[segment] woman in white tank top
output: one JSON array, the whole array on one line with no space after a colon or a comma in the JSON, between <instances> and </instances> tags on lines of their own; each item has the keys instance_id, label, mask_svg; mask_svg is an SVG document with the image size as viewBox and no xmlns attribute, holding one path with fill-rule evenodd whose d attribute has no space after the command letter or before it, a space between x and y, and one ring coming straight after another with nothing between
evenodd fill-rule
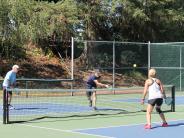
<instances>
[{"instance_id":1,"label":"woman in white tank top","mask_svg":"<svg viewBox=\"0 0 184 138\"><path fill-rule=\"evenodd\" d=\"M143 93L143 97L141 101L142 104L144 104L144 101L148 91L148 94L149 92L148 99L147 111L146 115L147 123L144 127L146 128L144 129L151 129L151 114L155 106L156 108L156 110L159 114L163 122L162 125L163 127L167 127L168 125L166 121L165 117L161 109L161 106L163 102L163 98L166 98L166 95L165 95L162 83L159 79L156 78L156 70L154 69L150 69L148 73L148 78L145 82L144 90Z\"/></svg>"},{"instance_id":2,"label":"woman in white tank top","mask_svg":"<svg viewBox=\"0 0 184 138\"><path fill-rule=\"evenodd\" d=\"M158 80L155 78L150 78L152 82L151 83L153 84L149 85L149 86L148 90L149 94L148 100L153 99L159 98L163 98L163 93L162 95L161 89L159 84L159 80Z\"/></svg>"}]
</instances>

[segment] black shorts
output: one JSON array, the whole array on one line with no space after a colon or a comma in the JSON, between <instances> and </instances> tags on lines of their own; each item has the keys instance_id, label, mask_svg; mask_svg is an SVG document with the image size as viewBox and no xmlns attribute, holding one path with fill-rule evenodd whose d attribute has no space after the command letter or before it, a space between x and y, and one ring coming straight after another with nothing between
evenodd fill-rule
<instances>
[{"instance_id":1,"label":"black shorts","mask_svg":"<svg viewBox=\"0 0 184 138\"><path fill-rule=\"evenodd\" d=\"M157 99L152 99L148 100L148 104L152 105L153 106L157 105L155 106L161 106L163 102L163 99L161 98L155 98Z\"/></svg>"},{"instance_id":2,"label":"black shorts","mask_svg":"<svg viewBox=\"0 0 184 138\"><path fill-rule=\"evenodd\" d=\"M89 91L91 90L87 91L86 92L87 97L88 97L92 96L93 92L96 92L94 91ZM88 85L85 87L88 89L97 89L95 87Z\"/></svg>"},{"instance_id":3,"label":"black shorts","mask_svg":"<svg viewBox=\"0 0 184 138\"><path fill-rule=\"evenodd\" d=\"M12 91L8 91L8 94L12 95ZM6 91L6 88L3 88L3 92Z\"/></svg>"}]
</instances>

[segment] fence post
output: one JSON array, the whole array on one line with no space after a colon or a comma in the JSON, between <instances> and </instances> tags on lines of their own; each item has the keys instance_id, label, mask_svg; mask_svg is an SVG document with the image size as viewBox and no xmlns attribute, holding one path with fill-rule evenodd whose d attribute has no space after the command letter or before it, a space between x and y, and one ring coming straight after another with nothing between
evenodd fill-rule
<instances>
[{"instance_id":1,"label":"fence post","mask_svg":"<svg viewBox=\"0 0 184 138\"><path fill-rule=\"evenodd\" d=\"M113 92L115 95L115 89L114 91L115 85L115 39L113 42Z\"/></svg>"},{"instance_id":2,"label":"fence post","mask_svg":"<svg viewBox=\"0 0 184 138\"><path fill-rule=\"evenodd\" d=\"M150 63L150 59L151 61L150 56L150 45L151 45L149 40L148 45L148 70L149 70L151 66Z\"/></svg>"},{"instance_id":3,"label":"fence post","mask_svg":"<svg viewBox=\"0 0 184 138\"><path fill-rule=\"evenodd\" d=\"M74 38L72 37L71 50L71 78L73 81L74 77Z\"/></svg>"}]
</instances>

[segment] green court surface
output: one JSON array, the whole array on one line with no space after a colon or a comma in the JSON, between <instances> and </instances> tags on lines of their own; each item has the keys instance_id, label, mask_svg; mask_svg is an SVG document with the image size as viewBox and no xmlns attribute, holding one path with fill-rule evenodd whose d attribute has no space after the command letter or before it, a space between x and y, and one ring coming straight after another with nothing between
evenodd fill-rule
<instances>
[{"instance_id":1,"label":"green court surface","mask_svg":"<svg viewBox=\"0 0 184 138\"><path fill-rule=\"evenodd\" d=\"M79 129L96 128L107 127L125 125L144 124L145 122L145 113L136 113L134 114L120 115L100 116L76 118L46 119L39 121L31 123L17 124L12 124L4 125L1 123L0 127L1 137L12 138L42 138L40 137L49 138L53 137L56 138L87 138L98 138L98 136L89 135L85 134L81 134L72 130L76 130ZM173 113L167 113L165 114L168 120L177 120L184 119L184 112L180 111ZM153 121L155 122L159 122L160 120L157 114L153 114ZM122 130L122 134L125 131L127 130ZM101 137L100 135L99 138Z\"/></svg>"},{"instance_id":2,"label":"green court surface","mask_svg":"<svg viewBox=\"0 0 184 138\"><path fill-rule=\"evenodd\" d=\"M77 130L93 129L104 128L108 128L122 126L129 126L140 125L141 130L142 130L146 121L145 114L147 113L143 112L124 113L104 114L95 114L96 111L90 111L95 113L90 116L68 117L64 117L48 118L40 119L30 122L19 123L7 124L6 125L2 123L2 116L1 118L0 129L0 133L1 137L12 138L42 138L40 137L49 138L112 138L111 136L97 135L89 133L82 133ZM184 104L179 102L177 103L176 104L176 112L166 112L165 115L168 121L167 122L184 120ZM161 124L161 121L158 115L154 112L152 116L152 122L156 122L157 124ZM122 133L118 134L120 135L124 138L122 134L127 132L125 131L131 131L129 127L126 127L122 129ZM181 98L184 94L181 93L176 95L176 98ZM154 128L153 132L157 130L155 129ZM133 134L135 130L132 130ZM136 131L141 131L137 129ZM98 101L97 104L98 106Z\"/></svg>"}]
</instances>

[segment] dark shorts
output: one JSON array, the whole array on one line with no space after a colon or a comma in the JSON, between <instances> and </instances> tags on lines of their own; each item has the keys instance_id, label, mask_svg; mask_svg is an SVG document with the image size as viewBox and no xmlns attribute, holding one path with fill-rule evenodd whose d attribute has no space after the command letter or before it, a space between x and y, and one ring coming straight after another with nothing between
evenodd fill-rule
<instances>
[{"instance_id":1,"label":"dark shorts","mask_svg":"<svg viewBox=\"0 0 184 138\"><path fill-rule=\"evenodd\" d=\"M163 102L163 99L161 98L156 98L158 99L154 99L148 100L148 104L152 105L153 106L157 105L155 106L161 106Z\"/></svg>"},{"instance_id":2,"label":"dark shorts","mask_svg":"<svg viewBox=\"0 0 184 138\"><path fill-rule=\"evenodd\" d=\"M8 94L12 95L12 91L8 91ZM6 88L3 88L3 92L6 91Z\"/></svg>"},{"instance_id":3,"label":"dark shorts","mask_svg":"<svg viewBox=\"0 0 184 138\"><path fill-rule=\"evenodd\" d=\"M94 91L89 91L91 90L87 91L86 92L87 97L93 96L92 95ZM86 89L96 89L96 88L90 85L86 85Z\"/></svg>"}]
</instances>

